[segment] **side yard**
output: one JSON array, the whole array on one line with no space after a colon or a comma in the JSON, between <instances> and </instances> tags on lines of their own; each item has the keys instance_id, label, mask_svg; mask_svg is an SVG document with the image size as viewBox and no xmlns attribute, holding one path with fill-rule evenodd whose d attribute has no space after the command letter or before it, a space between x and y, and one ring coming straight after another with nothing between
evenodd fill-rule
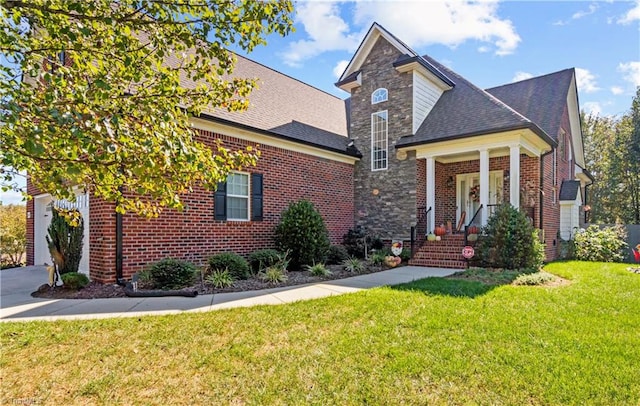
<instances>
[{"instance_id":1,"label":"side yard","mask_svg":"<svg viewBox=\"0 0 640 406\"><path fill-rule=\"evenodd\" d=\"M0 323L2 354L1 399L9 404L29 400L44 404L97 403L144 404L434 404L639 404L640 355L640 275L627 271L628 264L561 262L548 265L545 270L571 281L566 285L547 287L485 285L479 281L433 278L398 287L375 289L354 294L294 304L174 316L64 322Z\"/></svg>"}]
</instances>

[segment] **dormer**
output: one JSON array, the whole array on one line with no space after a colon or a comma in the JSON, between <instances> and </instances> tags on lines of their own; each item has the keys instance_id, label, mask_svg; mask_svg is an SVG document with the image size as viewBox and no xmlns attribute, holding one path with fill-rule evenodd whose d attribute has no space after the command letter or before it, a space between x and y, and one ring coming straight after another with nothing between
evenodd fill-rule
<instances>
[{"instance_id":1,"label":"dormer","mask_svg":"<svg viewBox=\"0 0 640 406\"><path fill-rule=\"evenodd\" d=\"M374 22L343 73L335 84L339 88L350 93L355 89L361 87L363 78L361 68L368 58L376 42L381 38L385 40L398 50L400 56L391 64L390 69L394 69L399 73L405 73L412 76L413 84L412 113L412 134L418 129L443 92L453 88L455 84L450 78L377 23Z\"/></svg>"}]
</instances>

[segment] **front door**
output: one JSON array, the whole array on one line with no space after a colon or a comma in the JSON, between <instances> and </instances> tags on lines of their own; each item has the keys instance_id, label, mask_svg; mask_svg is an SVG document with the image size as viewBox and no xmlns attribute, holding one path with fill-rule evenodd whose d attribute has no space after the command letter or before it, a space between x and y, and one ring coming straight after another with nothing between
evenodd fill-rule
<instances>
[{"instance_id":1,"label":"front door","mask_svg":"<svg viewBox=\"0 0 640 406\"><path fill-rule=\"evenodd\" d=\"M470 224L473 217L480 207L479 199L480 187L480 178L479 173L471 173L457 175L457 187L456 191L457 199L457 223L464 216L463 224ZM502 202L503 171L491 171L489 175L489 204L493 206ZM481 214L480 212L473 222L474 224L479 225L482 223Z\"/></svg>"}]
</instances>

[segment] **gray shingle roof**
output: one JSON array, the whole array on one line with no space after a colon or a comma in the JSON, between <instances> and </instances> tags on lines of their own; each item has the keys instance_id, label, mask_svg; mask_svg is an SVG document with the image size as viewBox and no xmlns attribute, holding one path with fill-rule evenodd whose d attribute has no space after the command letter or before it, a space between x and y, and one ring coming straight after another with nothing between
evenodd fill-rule
<instances>
[{"instance_id":1,"label":"gray shingle roof","mask_svg":"<svg viewBox=\"0 0 640 406\"><path fill-rule=\"evenodd\" d=\"M344 100L316 88L242 56L236 54L237 60L233 76L245 78L257 78L257 88L253 90L249 96L250 106L246 111L230 112L221 108L203 110L202 118L217 121L251 130L259 130L263 133L354 156L360 156L358 151L347 147L350 141L347 137L347 108ZM191 87L196 85L182 77L183 86ZM178 63L175 61L170 58L168 63Z\"/></svg>"},{"instance_id":2,"label":"gray shingle roof","mask_svg":"<svg viewBox=\"0 0 640 406\"><path fill-rule=\"evenodd\" d=\"M422 56L425 60L455 82L455 86L450 90L444 92L415 134L401 138L395 146L399 147L422 144L477 135L522 128L529 128L551 142L548 136L536 124L502 101L485 91L477 87L464 78L428 56Z\"/></svg>"},{"instance_id":3,"label":"gray shingle roof","mask_svg":"<svg viewBox=\"0 0 640 406\"><path fill-rule=\"evenodd\" d=\"M575 201L578 195L580 188L580 181L574 180L563 180L561 186L559 196L559 201Z\"/></svg>"},{"instance_id":4,"label":"gray shingle roof","mask_svg":"<svg viewBox=\"0 0 640 406\"><path fill-rule=\"evenodd\" d=\"M504 102L529 119L534 122L556 141L560 129L564 108L567 102L567 96L574 74L574 69L567 69L561 71L489 89L487 91Z\"/></svg>"}]
</instances>

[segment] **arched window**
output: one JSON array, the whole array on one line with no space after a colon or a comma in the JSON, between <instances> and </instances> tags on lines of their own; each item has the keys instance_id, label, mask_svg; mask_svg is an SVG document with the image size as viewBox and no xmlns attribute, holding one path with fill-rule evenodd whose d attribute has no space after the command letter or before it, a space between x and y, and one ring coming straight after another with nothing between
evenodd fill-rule
<instances>
[{"instance_id":1,"label":"arched window","mask_svg":"<svg viewBox=\"0 0 640 406\"><path fill-rule=\"evenodd\" d=\"M388 92L386 88L379 88L372 93L371 100L371 104L375 104L389 100L388 99Z\"/></svg>"}]
</instances>

